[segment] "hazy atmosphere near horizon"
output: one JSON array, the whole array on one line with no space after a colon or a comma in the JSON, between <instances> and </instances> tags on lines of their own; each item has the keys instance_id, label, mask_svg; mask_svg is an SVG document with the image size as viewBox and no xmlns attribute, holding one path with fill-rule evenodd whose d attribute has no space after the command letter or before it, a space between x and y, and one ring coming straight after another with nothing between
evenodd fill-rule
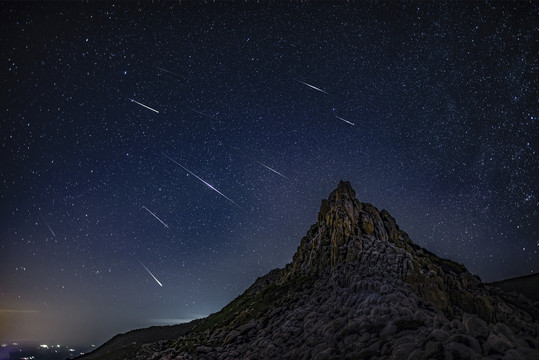
<instances>
[{"instance_id":1,"label":"hazy atmosphere near horizon","mask_svg":"<svg viewBox=\"0 0 539 360\"><path fill-rule=\"evenodd\" d=\"M538 37L538 2L456 2L258 4L251 2L239 4L1 2L0 35L2 59L0 202L0 342L46 342L99 345L117 333L140 327L183 322L213 313L245 290L259 276L290 261L303 236L316 220L320 204L342 179L351 182L359 200L388 210L415 243L464 265L486 282L539 272L539 177Z\"/></svg>"}]
</instances>

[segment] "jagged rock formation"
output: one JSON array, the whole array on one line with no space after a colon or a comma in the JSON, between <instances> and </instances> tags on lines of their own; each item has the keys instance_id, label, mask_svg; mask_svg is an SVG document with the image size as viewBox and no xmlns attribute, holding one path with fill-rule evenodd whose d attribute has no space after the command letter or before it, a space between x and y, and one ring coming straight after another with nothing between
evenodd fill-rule
<instances>
[{"instance_id":1,"label":"jagged rock formation","mask_svg":"<svg viewBox=\"0 0 539 360\"><path fill-rule=\"evenodd\" d=\"M439 257L413 243L386 210L379 211L372 205L358 202L349 182L341 182L322 204L317 222L307 232L291 262L283 269L277 269L260 278L246 291L219 312L201 320L185 335L131 349L138 359L336 359L539 359L539 315L537 304L521 295L507 293L481 283L479 278L469 273L464 266Z\"/></svg>"}]
</instances>

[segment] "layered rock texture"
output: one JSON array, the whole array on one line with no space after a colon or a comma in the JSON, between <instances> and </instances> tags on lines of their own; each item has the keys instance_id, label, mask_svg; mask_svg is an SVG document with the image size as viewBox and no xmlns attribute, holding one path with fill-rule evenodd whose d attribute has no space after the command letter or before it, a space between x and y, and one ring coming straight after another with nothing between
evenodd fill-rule
<instances>
[{"instance_id":1,"label":"layered rock texture","mask_svg":"<svg viewBox=\"0 0 539 360\"><path fill-rule=\"evenodd\" d=\"M220 311L192 324L183 336L164 338L160 341L143 345L136 343L108 353L107 358L172 359L463 359L539 359L539 304L517 293L508 293L482 283L478 277L470 274L464 266L442 258L414 244L386 210L380 211L370 204L360 203L348 182L340 182L337 189L322 203L317 223L312 226L302 240L292 262L283 269L277 269L258 279L250 288Z\"/></svg>"}]
</instances>

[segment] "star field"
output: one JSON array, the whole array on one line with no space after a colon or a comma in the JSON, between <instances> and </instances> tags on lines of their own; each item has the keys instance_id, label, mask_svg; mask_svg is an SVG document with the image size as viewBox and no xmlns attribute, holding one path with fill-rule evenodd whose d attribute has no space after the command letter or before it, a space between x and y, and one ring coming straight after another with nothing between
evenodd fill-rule
<instances>
[{"instance_id":1,"label":"star field","mask_svg":"<svg viewBox=\"0 0 539 360\"><path fill-rule=\"evenodd\" d=\"M342 179L351 181L359 200L388 210L416 244L461 263L486 282L539 272L538 237L539 212L538 102L538 8L536 3L471 3L263 4L1 3L1 42L0 301L0 341L30 340L99 343L133 328L184 321L214 313L248 287L259 276L290 261L303 235L315 221L320 204Z\"/></svg>"}]
</instances>

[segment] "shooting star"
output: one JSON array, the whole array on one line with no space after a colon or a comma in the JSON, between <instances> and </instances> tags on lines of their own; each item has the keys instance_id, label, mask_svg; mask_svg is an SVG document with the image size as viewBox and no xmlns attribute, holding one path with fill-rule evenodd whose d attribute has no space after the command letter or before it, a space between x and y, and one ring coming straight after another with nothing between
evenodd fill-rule
<instances>
[{"instance_id":1,"label":"shooting star","mask_svg":"<svg viewBox=\"0 0 539 360\"><path fill-rule=\"evenodd\" d=\"M130 98L128 99L135 103L141 106L157 113L159 113L159 111L152 108L137 101L133 99Z\"/></svg>"},{"instance_id":2,"label":"shooting star","mask_svg":"<svg viewBox=\"0 0 539 360\"><path fill-rule=\"evenodd\" d=\"M336 118L349 124L353 126L355 126L355 124L341 117L335 115Z\"/></svg>"},{"instance_id":3,"label":"shooting star","mask_svg":"<svg viewBox=\"0 0 539 360\"><path fill-rule=\"evenodd\" d=\"M263 166L269 170L282 177L288 180L290 180L289 178L272 168L266 165L261 162L254 159L253 160Z\"/></svg>"},{"instance_id":4,"label":"shooting star","mask_svg":"<svg viewBox=\"0 0 539 360\"><path fill-rule=\"evenodd\" d=\"M261 165L269 170L282 177L290 181L291 181L291 179L272 168L257 160L249 154L243 153L237 149L233 147L229 147L231 148L237 152L237 153L242 154L249 156L252 160Z\"/></svg>"},{"instance_id":5,"label":"shooting star","mask_svg":"<svg viewBox=\"0 0 539 360\"><path fill-rule=\"evenodd\" d=\"M54 237L56 236L52 229L42 214L40 212L40 215L48 228Z\"/></svg>"},{"instance_id":6,"label":"shooting star","mask_svg":"<svg viewBox=\"0 0 539 360\"><path fill-rule=\"evenodd\" d=\"M151 272L140 260L138 260L139 262L144 268L153 278L162 288L163 285L162 284Z\"/></svg>"},{"instance_id":7,"label":"shooting star","mask_svg":"<svg viewBox=\"0 0 539 360\"><path fill-rule=\"evenodd\" d=\"M187 108L190 110L197 113L198 114L202 116L207 117L213 119L215 119L214 116L209 115L200 111L190 108Z\"/></svg>"},{"instance_id":8,"label":"shooting star","mask_svg":"<svg viewBox=\"0 0 539 360\"><path fill-rule=\"evenodd\" d=\"M155 66L155 68L164 72L169 73L176 76L186 79L185 77L179 74L165 69L157 66Z\"/></svg>"},{"instance_id":9,"label":"shooting star","mask_svg":"<svg viewBox=\"0 0 539 360\"><path fill-rule=\"evenodd\" d=\"M231 203L243 210L246 210L228 197L215 188L210 184L201 178L185 167L180 164L176 161L170 157L163 153L161 154L163 155L189 173L195 177L202 182L211 189L216 192L221 196L228 200Z\"/></svg>"},{"instance_id":10,"label":"shooting star","mask_svg":"<svg viewBox=\"0 0 539 360\"><path fill-rule=\"evenodd\" d=\"M319 88L302 81L298 80L296 80L296 81L305 85L311 88L326 94L328 95L330 94L325 91Z\"/></svg>"},{"instance_id":11,"label":"shooting star","mask_svg":"<svg viewBox=\"0 0 539 360\"><path fill-rule=\"evenodd\" d=\"M151 211L148 208L144 206L141 207L144 208L146 210L160 222L167 228L169 228L169 226L165 223Z\"/></svg>"}]
</instances>

